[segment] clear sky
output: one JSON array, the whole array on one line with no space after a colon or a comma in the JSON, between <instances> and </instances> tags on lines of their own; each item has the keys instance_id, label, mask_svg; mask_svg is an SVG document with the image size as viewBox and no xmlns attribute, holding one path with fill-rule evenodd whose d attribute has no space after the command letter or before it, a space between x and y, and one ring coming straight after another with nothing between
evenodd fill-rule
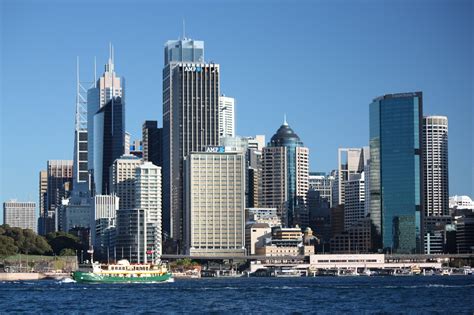
<instances>
[{"instance_id":1,"label":"clear sky","mask_svg":"<svg viewBox=\"0 0 474 315\"><path fill-rule=\"evenodd\" d=\"M162 126L162 74L164 41L182 36L182 19L186 20L186 36L205 41L205 58L221 65L221 92L236 98L236 128L239 135L265 134L268 140L281 124L285 112L289 123L310 150L310 170L329 171L337 166L337 147L357 147L368 145L368 105L374 97L389 93L424 91L424 114L448 115L449 122L450 195L467 194L474 197L473 182L473 2L468 0L432 1L224 1L50 1L0 0L1 45L1 119L0 202L11 198L38 201L38 172L46 167L47 159L72 159L75 99L76 56L80 56L82 80L92 80L94 55L101 73L108 56L108 41L115 45L115 67L118 74L126 78L126 125L134 140L141 137L141 125L144 120L157 120Z\"/></svg>"}]
</instances>

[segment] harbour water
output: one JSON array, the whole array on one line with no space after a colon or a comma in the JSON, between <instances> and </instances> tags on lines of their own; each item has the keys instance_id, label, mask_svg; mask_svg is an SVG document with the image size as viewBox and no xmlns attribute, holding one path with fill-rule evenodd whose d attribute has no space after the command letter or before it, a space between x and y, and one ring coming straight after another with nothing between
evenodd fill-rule
<instances>
[{"instance_id":1,"label":"harbour water","mask_svg":"<svg viewBox=\"0 0 474 315\"><path fill-rule=\"evenodd\" d=\"M81 284L68 281L58 281L50 280L0 283L0 313L74 313L78 314L89 313L115 314L120 313L230 313L291 313L295 314L314 313L431 313L472 314L474 310L474 276L360 277L275 278L223 278L201 279L179 279L172 282L153 284Z\"/></svg>"}]
</instances>

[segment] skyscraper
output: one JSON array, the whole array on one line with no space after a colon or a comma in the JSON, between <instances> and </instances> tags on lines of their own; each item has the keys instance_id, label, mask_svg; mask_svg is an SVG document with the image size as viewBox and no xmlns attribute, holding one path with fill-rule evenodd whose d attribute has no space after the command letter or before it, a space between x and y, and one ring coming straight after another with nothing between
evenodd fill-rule
<instances>
[{"instance_id":1,"label":"skyscraper","mask_svg":"<svg viewBox=\"0 0 474 315\"><path fill-rule=\"evenodd\" d=\"M94 244L95 249L103 253L112 247L113 243L111 240L111 231L115 229L116 215L119 205L119 198L114 194L109 195L95 195L93 198L93 209L90 213L94 216L91 219L91 234L92 244Z\"/></svg>"},{"instance_id":2,"label":"skyscraper","mask_svg":"<svg viewBox=\"0 0 474 315\"><path fill-rule=\"evenodd\" d=\"M374 249L383 249L392 251L396 253L413 253L422 251L422 224L421 226L423 203L422 131L422 92L391 94L376 98L370 105L370 208L370 217L375 230L374 241Z\"/></svg>"},{"instance_id":3,"label":"skyscraper","mask_svg":"<svg viewBox=\"0 0 474 315\"><path fill-rule=\"evenodd\" d=\"M48 160L47 163L47 207L48 211L56 211L59 207L63 198L67 198L69 196L69 192L72 190L73 170L73 160ZM44 233L48 233L52 231L47 231Z\"/></svg>"},{"instance_id":4,"label":"skyscraper","mask_svg":"<svg viewBox=\"0 0 474 315\"><path fill-rule=\"evenodd\" d=\"M49 218L48 213L47 197L48 177L46 169L39 172L39 210L38 231L39 235L45 235L45 231L47 230L54 231L54 218Z\"/></svg>"},{"instance_id":5,"label":"skyscraper","mask_svg":"<svg viewBox=\"0 0 474 315\"><path fill-rule=\"evenodd\" d=\"M124 155L115 160L111 167L110 174L110 184L111 192L117 195L119 199L119 209L133 209L137 206L135 205L136 191L135 185L136 181L136 169L143 163L140 159L131 155Z\"/></svg>"},{"instance_id":6,"label":"skyscraper","mask_svg":"<svg viewBox=\"0 0 474 315\"><path fill-rule=\"evenodd\" d=\"M273 136L267 147L263 147L262 160L262 207L273 207L278 209L278 213L281 218L284 225L290 227L294 224L295 211L304 212L306 207L306 196L308 189L309 161L309 149L303 146L303 143L298 136L289 126L285 121Z\"/></svg>"},{"instance_id":7,"label":"skyscraper","mask_svg":"<svg viewBox=\"0 0 474 315\"><path fill-rule=\"evenodd\" d=\"M219 137L235 137L235 98L227 97L222 94L219 98Z\"/></svg>"},{"instance_id":8,"label":"skyscraper","mask_svg":"<svg viewBox=\"0 0 474 315\"><path fill-rule=\"evenodd\" d=\"M88 162L88 167L90 171L95 167L94 160L95 160L94 153L95 140L94 139L95 134L94 129L94 117L98 111L108 103L109 103L112 98L116 97L120 97L123 106L125 103L125 79L116 75L114 63L114 51L112 46L110 44L109 51L109 58L102 76L96 80L95 87L90 88L87 92L87 126ZM120 155L124 153L123 150Z\"/></svg>"},{"instance_id":9,"label":"skyscraper","mask_svg":"<svg viewBox=\"0 0 474 315\"><path fill-rule=\"evenodd\" d=\"M135 204L137 209L145 210L146 223L153 227L155 237L149 240L145 240L144 243L147 246L146 251L152 251L155 257L162 254L162 199L161 168L148 161L136 168L136 185L136 199ZM145 261L150 260L151 256L146 258Z\"/></svg>"},{"instance_id":10,"label":"skyscraper","mask_svg":"<svg viewBox=\"0 0 474 315\"><path fill-rule=\"evenodd\" d=\"M162 145L162 133L163 129L158 127L157 121L144 121L142 128L143 155L143 160L152 162L154 165L162 167L162 161L163 154Z\"/></svg>"},{"instance_id":11,"label":"skyscraper","mask_svg":"<svg viewBox=\"0 0 474 315\"><path fill-rule=\"evenodd\" d=\"M344 229L347 230L365 217L365 176L364 172L361 173L349 174L349 177L345 183L345 192L344 215Z\"/></svg>"},{"instance_id":12,"label":"skyscraper","mask_svg":"<svg viewBox=\"0 0 474 315\"><path fill-rule=\"evenodd\" d=\"M15 200L11 200L3 203L3 220L4 224L7 224L12 227L18 227L24 229L30 229L37 233L37 225L36 206L36 202L20 202Z\"/></svg>"},{"instance_id":13,"label":"skyscraper","mask_svg":"<svg viewBox=\"0 0 474 315\"><path fill-rule=\"evenodd\" d=\"M204 42L187 39L173 41L168 41L165 45L165 64L163 72L163 174L164 192L163 225L165 237L170 237L177 241L183 241L183 211L184 207L183 196L183 174L184 158L191 152L202 151L205 146L212 145L218 145L219 134L218 121L218 108L220 91L219 80L220 65L212 63L204 64Z\"/></svg>"},{"instance_id":14,"label":"skyscraper","mask_svg":"<svg viewBox=\"0 0 474 315\"><path fill-rule=\"evenodd\" d=\"M423 118L423 161L425 186L424 203L424 216L441 216L449 214L449 193L448 170L448 120L446 116L428 116Z\"/></svg>"},{"instance_id":15,"label":"skyscraper","mask_svg":"<svg viewBox=\"0 0 474 315\"><path fill-rule=\"evenodd\" d=\"M334 195L334 199L333 201L334 205L343 205L345 202L345 183L348 179L350 174L359 174L364 170L364 166L366 165L370 155L368 146L361 148L338 148L338 167L335 185Z\"/></svg>"},{"instance_id":16,"label":"skyscraper","mask_svg":"<svg viewBox=\"0 0 474 315\"><path fill-rule=\"evenodd\" d=\"M245 199L245 168L244 164L245 158L242 152L233 152L213 153L203 152L201 153L191 153L186 159L186 198L185 245L187 254L205 256L229 256L244 255L245 251Z\"/></svg>"},{"instance_id":17,"label":"skyscraper","mask_svg":"<svg viewBox=\"0 0 474 315\"><path fill-rule=\"evenodd\" d=\"M118 209L117 214L116 228L117 234L116 245L117 257L126 257L132 262L141 262L145 263L159 258L162 253L161 232L161 176L160 167L153 165L150 161L135 167L135 203L136 207L132 209Z\"/></svg>"},{"instance_id":18,"label":"skyscraper","mask_svg":"<svg viewBox=\"0 0 474 315\"><path fill-rule=\"evenodd\" d=\"M104 106L100 108L94 116L94 185L96 194L108 194L112 191L109 186L110 180L109 174L110 168L114 161L122 155L124 151L125 123L125 105L120 97L112 97Z\"/></svg>"}]
</instances>

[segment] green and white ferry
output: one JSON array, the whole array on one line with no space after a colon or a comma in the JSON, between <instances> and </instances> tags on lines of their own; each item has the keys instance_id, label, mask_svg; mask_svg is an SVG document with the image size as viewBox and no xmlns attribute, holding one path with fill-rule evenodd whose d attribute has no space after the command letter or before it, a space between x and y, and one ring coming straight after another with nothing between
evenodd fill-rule
<instances>
[{"instance_id":1,"label":"green and white ferry","mask_svg":"<svg viewBox=\"0 0 474 315\"><path fill-rule=\"evenodd\" d=\"M72 277L76 282L85 283L153 283L169 281L173 279L171 274L165 265L161 264L130 264L128 260L120 260L115 264L110 264L102 265L98 263L93 263L87 270L82 268L72 273Z\"/></svg>"}]
</instances>

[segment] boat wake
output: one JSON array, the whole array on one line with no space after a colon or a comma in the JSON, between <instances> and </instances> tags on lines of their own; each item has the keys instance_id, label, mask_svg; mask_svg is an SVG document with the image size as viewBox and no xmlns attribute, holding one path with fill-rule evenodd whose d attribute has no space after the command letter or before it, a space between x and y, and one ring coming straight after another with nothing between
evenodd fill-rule
<instances>
[{"instance_id":1,"label":"boat wake","mask_svg":"<svg viewBox=\"0 0 474 315\"><path fill-rule=\"evenodd\" d=\"M60 283L76 283L76 281L74 279L70 278L65 278L57 282Z\"/></svg>"}]
</instances>

